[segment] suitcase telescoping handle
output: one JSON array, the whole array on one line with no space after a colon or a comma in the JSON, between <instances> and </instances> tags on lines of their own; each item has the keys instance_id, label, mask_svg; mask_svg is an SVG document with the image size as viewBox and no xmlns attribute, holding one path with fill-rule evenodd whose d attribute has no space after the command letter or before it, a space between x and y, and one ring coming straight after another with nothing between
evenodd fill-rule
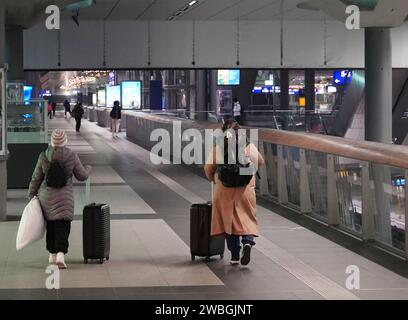
<instances>
[{"instance_id":1,"label":"suitcase telescoping handle","mask_svg":"<svg viewBox=\"0 0 408 320\"><path fill-rule=\"evenodd\" d=\"M89 205L91 204L90 195L91 182L91 178L89 176L85 183L85 205Z\"/></svg>"},{"instance_id":2,"label":"suitcase telescoping handle","mask_svg":"<svg viewBox=\"0 0 408 320\"><path fill-rule=\"evenodd\" d=\"M210 202L213 203L214 199L214 188L215 184L214 181L211 181L211 198Z\"/></svg>"}]
</instances>

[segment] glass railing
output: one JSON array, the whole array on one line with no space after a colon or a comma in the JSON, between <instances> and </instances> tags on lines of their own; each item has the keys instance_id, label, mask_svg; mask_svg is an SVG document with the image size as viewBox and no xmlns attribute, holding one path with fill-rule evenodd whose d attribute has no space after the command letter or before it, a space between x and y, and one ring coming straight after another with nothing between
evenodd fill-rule
<instances>
[{"instance_id":1,"label":"glass railing","mask_svg":"<svg viewBox=\"0 0 408 320\"><path fill-rule=\"evenodd\" d=\"M30 100L32 101L19 102L7 101L7 143L11 144L46 143L47 143L48 139L47 101L43 100Z\"/></svg>"},{"instance_id":2,"label":"glass railing","mask_svg":"<svg viewBox=\"0 0 408 320\"><path fill-rule=\"evenodd\" d=\"M315 219L365 240L372 240L382 247L402 256L408 256L408 249L406 245L407 229L405 225L405 218L408 213L405 199L408 162L408 147L375 143L359 142L355 145L352 140L330 137L323 137L318 139L328 139L323 147L316 139L312 150L308 141L311 135L307 134L289 132L284 134L290 135L290 141L298 141L289 145L271 143L269 138L262 141L262 133L260 133L260 148L265 157L266 168L260 178L267 180L266 184L258 183L258 191L260 195L296 210ZM354 158L344 154L342 149L336 150L336 145L341 144L355 151L362 147ZM403 166L395 165L397 157ZM376 159L369 157L374 151L376 155ZM334 143L330 148L326 144ZM322 149L328 150L323 153Z\"/></svg>"}]
</instances>

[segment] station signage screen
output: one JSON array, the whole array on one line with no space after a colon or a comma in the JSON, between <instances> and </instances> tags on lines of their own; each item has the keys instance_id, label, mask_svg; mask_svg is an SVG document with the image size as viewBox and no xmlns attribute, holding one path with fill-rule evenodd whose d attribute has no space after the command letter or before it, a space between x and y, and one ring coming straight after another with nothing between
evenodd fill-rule
<instances>
[{"instance_id":1,"label":"station signage screen","mask_svg":"<svg viewBox=\"0 0 408 320\"><path fill-rule=\"evenodd\" d=\"M106 92L104 87L103 89L99 89L97 92L97 105L101 107L105 107L106 105Z\"/></svg>"},{"instance_id":2,"label":"station signage screen","mask_svg":"<svg viewBox=\"0 0 408 320\"><path fill-rule=\"evenodd\" d=\"M122 108L137 109L141 109L142 103L142 82L140 81L124 81L121 83L122 103Z\"/></svg>"},{"instance_id":3,"label":"station signage screen","mask_svg":"<svg viewBox=\"0 0 408 320\"><path fill-rule=\"evenodd\" d=\"M120 102L121 100L121 90L120 86L110 86L106 87L106 106L109 107L113 107L114 101L116 101L116 100Z\"/></svg>"},{"instance_id":4,"label":"station signage screen","mask_svg":"<svg viewBox=\"0 0 408 320\"><path fill-rule=\"evenodd\" d=\"M218 70L218 85L221 86L225 85L229 86L240 85L240 70Z\"/></svg>"}]
</instances>

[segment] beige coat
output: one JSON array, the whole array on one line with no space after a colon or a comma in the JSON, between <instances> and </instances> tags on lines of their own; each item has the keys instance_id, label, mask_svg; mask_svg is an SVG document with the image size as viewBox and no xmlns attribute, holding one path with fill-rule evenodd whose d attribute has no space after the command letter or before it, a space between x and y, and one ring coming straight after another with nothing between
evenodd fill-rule
<instances>
[{"instance_id":1,"label":"beige coat","mask_svg":"<svg viewBox=\"0 0 408 320\"><path fill-rule=\"evenodd\" d=\"M256 205L255 182L254 176L248 186L237 188L227 188L223 186L216 173L217 163L223 159L223 152L219 146L215 146L205 166L205 172L208 179L215 182L215 189L213 203L211 233L213 235L250 235L259 236L259 227L256 216ZM258 161L259 166L264 165L264 160L262 156L254 145L250 144L246 149L246 154L250 157L252 161Z\"/></svg>"}]
</instances>

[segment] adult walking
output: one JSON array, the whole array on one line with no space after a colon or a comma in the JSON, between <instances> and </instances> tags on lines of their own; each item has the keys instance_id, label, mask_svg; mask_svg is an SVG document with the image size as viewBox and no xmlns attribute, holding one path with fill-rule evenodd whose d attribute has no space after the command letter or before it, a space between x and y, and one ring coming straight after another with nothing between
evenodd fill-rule
<instances>
[{"instance_id":1,"label":"adult walking","mask_svg":"<svg viewBox=\"0 0 408 320\"><path fill-rule=\"evenodd\" d=\"M254 238L259 236L259 227L256 215L256 206L255 179L254 175L246 176L246 185L237 187L225 187L226 181L221 180L227 176L231 177L231 173L226 175L222 172L226 167L223 163L228 163L228 153L239 137L238 134L239 125L233 118L225 122L222 129L225 134L223 144L219 138L214 146L209 158L205 166L205 172L208 179L215 182L215 188L212 211L211 235L216 236L218 235L226 237L228 249L231 251L231 265L239 264L246 265L250 262L251 248L255 243ZM244 150L239 151L236 146L232 149L237 150L245 157L253 164L264 165L264 160L262 156L258 151L255 145L246 142ZM241 252L240 238L243 245L243 250L242 257L240 256Z\"/></svg>"},{"instance_id":2,"label":"adult walking","mask_svg":"<svg viewBox=\"0 0 408 320\"><path fill-rule=\"evenodd\" d=\"M77 102L77 103L73 109L72 111L72 115L75 119L76 123L76 132L80 132L81 122L82 116L83 118L84 110L82 106L81 102Z\"/></svg>"},{"instance_id":3,"label":"adult walking","mask_svg":"<svg viewBox=\"0 0 408 320\"><path fill-rule=\"evenodd\" d=\"M120 102L118 101L114 101L114 105L110 113L111 121L111 126L112 136L113 138L117 138L119 136L115 134L119 132L121 116L121 109Z\"/></svg>"},{"instance_id":4,"label":"adult walking","mask_svg":"<svg viewBox=\"0 0 408 320\"><path fill-rule=\"evenodd\" d=\"M241 106L239 102L238 98L234 98L233 103L234 101L233 110L233 116L236 122L240 124L241 124Z\"/></svg>"},{"instance_id":5,"label":"adult walking","mask_svg":"<svg viewBox=\"0 0 408 320\"><path fill-rule=\"evenodd\" d=\"M65 118L67 118L67 114L70 114L71 116L71 108L70 104L68 100L65 100L64 102Z\"/></svg>"},{"instance_id":6,"label":"adult walking","mask_svg":"<svg viewBox=\"0 0 408 320\"><path fill-rule=\"evenodd\" d=\"M67 143L67 137L64 131L58 129L53 131L51 138L51 144L46 151L42 152L40 155L31 180L29 188L29 199L38 196L42 208L44 216L47 222L46 247L49 252L49 263L55 264L62 269L66 269L65 256L68 252L69 243L68 239L74 214L73 176L80 181L85 181L89 176L91 170L91 166L84 167L79 158L73 151L66 147Z\"/></svg>"}]
</instances>

